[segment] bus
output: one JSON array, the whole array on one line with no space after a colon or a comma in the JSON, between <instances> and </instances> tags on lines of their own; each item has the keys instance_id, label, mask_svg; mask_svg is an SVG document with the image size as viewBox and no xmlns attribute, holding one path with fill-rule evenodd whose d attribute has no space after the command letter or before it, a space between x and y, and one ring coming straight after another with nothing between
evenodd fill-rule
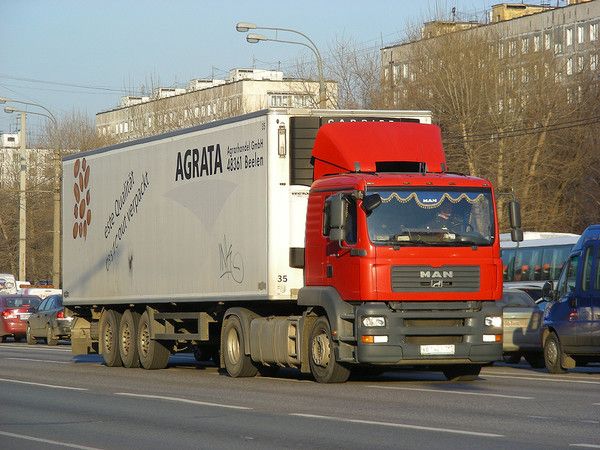
<instances>
[{"instance_id":1,"label":"bus","mask_svg":"<svg viewBox=\"0 0 600 450\"><path fill-rule=\"evenodd\" d=\"M557 281L564 262L567 258L573 246L578 240L580 235L568 233L538 232L524 232L524 241L517 243L512 241L508 233L500 235L501 253L503 264L503 279L505 287L527 288L541 288L547 280Z\"/></svg>"}]
</instances>

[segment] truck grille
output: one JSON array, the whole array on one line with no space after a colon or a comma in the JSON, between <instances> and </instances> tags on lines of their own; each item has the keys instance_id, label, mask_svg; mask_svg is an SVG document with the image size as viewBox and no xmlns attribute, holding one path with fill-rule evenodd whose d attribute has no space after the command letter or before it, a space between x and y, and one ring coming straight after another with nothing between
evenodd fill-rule
<instances>
[{"instance_id":1,"label":"truck grille","mask_svg":"<svg viewBox=\"0 0 600 450\"><path fill-rule=\"evenodd\" d=\"M391 270L391 285L393 292L475 292L480 290L480 270L479 266L444 266L440 267L418 266L393 266Z\"/></svg>"}]
</instances>

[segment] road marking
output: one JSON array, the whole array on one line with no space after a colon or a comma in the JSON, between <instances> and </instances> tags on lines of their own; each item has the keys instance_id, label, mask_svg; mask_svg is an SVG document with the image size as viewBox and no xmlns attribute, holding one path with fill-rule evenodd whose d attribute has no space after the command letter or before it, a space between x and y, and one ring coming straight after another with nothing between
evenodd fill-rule
<instances>
[{"instance_id":1,"label":"road marking","mask_svg":"<svg viewBox=\"0 0 600 450\"><path fill-rule=\"evenodd\" d=\"M0 435L14 438L21 439L38 442L61 446L71 448L86 450L100 450L100 449L93 447L79 445L70 443L51 440L46 439L38 438L31 436L23 435L12 433L0 431Z\"/></svg>"},{"instance_id":2,"label":"road marking","mask_svg":"<svg viewBox=\"0 0 600 450\"><path fill-rule=\"evenodd\" d=\"M377 386L373 385L369 385L366 387L377 389L400 390L405 390L423 392L443 393L452 394L463 395L484 396L506 398L514 399L531 400L535 398L533 397L517 396L500 394L486 393L482 393L459 391L430 389L413 388L403 387Z\"/></svg>"},{"instance_id":3,"label":"road marking","mask_svg":"<svg viewBox=\"0 0 600 450\"><path fill-rule=\"evenodd\" d=\"M549 420L553 418L546 416L542 416L530 415L526 417L536 419Z\"/></svg>"},{"instance_id":4,"label":"road marking","mask_svg":"<svg viewBox=\"0 0 600 450\"><path fill-rule=\"evenodd\" d=\"M600 448L600 445L592 444L578 443L580 444L569 444L570 447L575 447L592 448Z\"/></svg>"},{"instance_id":5,"label":"road marking","mask_svg":"<svg viewBox=\"0 0 600 450\"><path fill-rule=\"evenodd\" d=\"M51 388L58 389L73 390L82 391L86 391L89 389L85 388L82 388L66 386L53 385L41 383L23 381L11 379L0 378L0 381L12 383L31 385Z\"/></svg>"},{"instance_id":6,"label":"road marking","mask_svg":"<svg viewBox=\"0 0 600 450\"><path fill-rule=\"evenodd\" d=\"M447 433L476 436L485 437L504 437L504 435L479 432L474 432L463 430L430 427L406 424L387 422L370 421L335 417L318 415L295 413L290 413L291 416L319 419L343 422L382 426L400 428Z\"/></svg>"},{"instance_id":7,"label":"road marking","mask_svg":"<svg viewBox=\"0 0 600 450\"><path fill-rule=\"evenodd\" d=\"M595 403L592 405L596 406L600 406L600 403Z\"/></svg>"},{"instance_id":8,"label":"road marking","mask_svg":"<svg viewBox=\"0 0 600 450\"><path fill-rule=\"evenodd\" d=\"M547 377L541 378L542 377L534 378L519 376L514 376L496 375L484 374L480 377L500 378L513 379L528 380L532 381L555 382L575 383L584 384L595 384L600 385L600 381L596 381L578 380L562 378Z\"/></svg>"},{"instance_id":9,"label":"road marking","mask_svg":"<svg viewBox=\"0 0 600 450\"><path fill-rule=\"evenodd\" d=\"M48 360L38 359L22 358L10 357L7 357L2 359L13 360L27 361L36 362L44 362L62 364L71 364L71 361L62 361Z\"/></svg>"},{"instance_id":10,"label":"road marking","mask_svg":"<svg viewBox=\"0 0 600 450\"><path fill-rule=\"evenodd\" d=\"M23 350L36 351L41 351L62 352L66 352L71 353L71 349L51 348L46 347L48 346L43 346L11 344L0 344L0 350L19 351Z\"/></svg>"},{"instance_id":11,"label":"road marking","mask_svg":"<svg viewBox=\"0 0 600 450\"><path fill-rule=\"evenodd\" d=\"M173 401L192 404L207 406L211 406L224 408L244 410L250 410L254 408L240 406L223 404L206 402L191 400L182 398L154 395L138 394L122 392L119 392L113 395L116 395L143 398Z\"/></svg>"},{"instance_id":12,"label":"road marking","mask_svg":"<svg viewBox=\"0 0 600 450\"><path fill-rule=\"evenodd\" d=\"M496 370L492 371L482 371L480 376L495 375L493 374L502 375L515 375L527 377L533 379L561 378L561 376L547 373L533 373L521 370L517 371L505 371ZM591 372L587 374L579 372L571 372L566 375L563 375L562 379L588 380L591 376L599 379L598 376L600 376L600 372ZM526 375L517 375L522 372L528 373ZM568 379L564 377L568 375Z\"/></svg>"}]
</instances>

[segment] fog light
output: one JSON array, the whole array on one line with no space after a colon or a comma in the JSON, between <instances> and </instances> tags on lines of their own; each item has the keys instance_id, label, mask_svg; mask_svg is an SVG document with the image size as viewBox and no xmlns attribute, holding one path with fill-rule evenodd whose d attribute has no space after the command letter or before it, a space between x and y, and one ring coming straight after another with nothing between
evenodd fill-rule
<instances>
[{"instance_id":1,"label":"fog light","mask_svg":"<svg viewBox=\"0 0 600 450\"><path fill-rule=\"evenodd\" d=\"M485 317L484 321L484 325L498 328L502 327L502 317L498 316L488 316L490 317Z\"/></svg>"},{"instance_id":2,"label":"fog light","mask_svg":"<svg viewBox=\"0 0 600 450\"><path fill-rule=\"evenodd\" d=\"M363 317L362 322L363 326L366 327L385 327L386 325L385 317L381 316L370 316L368 317Z\"/></svg>"},{"instance_id":3,"label":"fog light","mask_svg":"<svg viewBox=\"0 0 600 450\"><path fill-rule=\"evenodd\" d=\"M386 335L363 335L361 338L361 342L364 344L383 343L387 343L388 341L388 336Z\"/></svg>"},{"instance_id":4,"label":"fog light","mask_svg":"<svg viewBox=\"0 0 600 450\"><path fill-rule=\"evenodd\" d=\"M497 334L495 335L483 335L483 342L502 342L502 334Z\"/></svg>"}]
</instances>

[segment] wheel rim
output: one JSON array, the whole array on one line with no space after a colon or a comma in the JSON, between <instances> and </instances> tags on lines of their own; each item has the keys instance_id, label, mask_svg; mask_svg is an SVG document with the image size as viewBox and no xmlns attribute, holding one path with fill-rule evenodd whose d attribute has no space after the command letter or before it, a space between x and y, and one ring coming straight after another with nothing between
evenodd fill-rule
<instances>
[{"instance_id":1,"label":"wheel rim","mask_svg":"<svg viewBox=\"0 0 600 450\"><path fill-rule=\"evenodd\" d=\"M150 336L149 329L147 325L148 324L143 323L141 327L140 334L140 353L145 357L148 355L150 343Z\"/></svg>"},{"instance_id":2,"label":"wheel rim","mask_svg":"<svg viewBox=\"0 0 600 450\"><path fill-rule=\"evenodd\" d=\"M122 325L121 340L121 351L123 356L127 356L129 353L131 345L131 330L128 322L124 321Z\"/></svg>"},{"instance_id":3,"label":"wheel rim","mask_svg":"<svg viewBox=\"0 0 600 450\"><path fill-rule=\"evenodd\" d=\"M105 324L104 335L104 347L106 352L112 352L113 332L112 325L108 320Z\"/></svg>"},{"instance_id":4,"label":"wheel rim","mask_svg":"<svg viewBox=\"0 0 600 450\"><path fill-rule=\"evenodd\" d=\"M331 351L329 339L327 334L325 330L321 330L321 333L314 337L312 343L312 359L315 364L321 367L327 367L330 361L331 357Z\"/></svg>"},{"instance_id":5,"label":"wheel rim","mask_svg":"<svg viewBox=\"0 0 600 450\"><path fill-rule=\"evenodd\" d=\"M226 343L227 343L227 351L229 358L233 364L237 364L240 359L240 346L239 337L237 331L233 328L228 331Z\"/></svg>"},{"instance_id":6,"label":"wheel rim","mask_svg":"<svg viewBox=\"0 0 600 450\"><path fill-rule=\"evenodd\" d=\"M546 354L548 360L552 365L556 364L556 363L558 359L558 350L556 344L553 339L548 342Z\"/></svg>"}]
</instances>

